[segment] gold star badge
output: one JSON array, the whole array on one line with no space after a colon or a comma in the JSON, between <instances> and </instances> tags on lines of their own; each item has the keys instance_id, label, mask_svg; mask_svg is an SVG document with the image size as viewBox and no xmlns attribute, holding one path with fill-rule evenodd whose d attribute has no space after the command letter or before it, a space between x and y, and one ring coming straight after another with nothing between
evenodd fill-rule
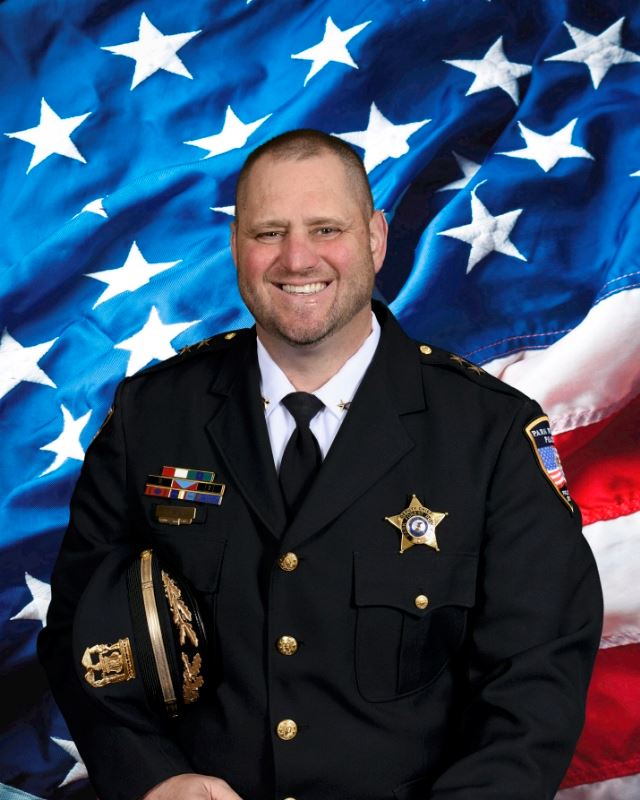
<instances>
[{"instance_id":1,"label":"gold star badge","mask_svg":"<svg viewBox=\"0 0 640 800\"><path fill-rule=\"evenodd\" d=\"M448 514L448 512L438 512L430 510L419 501L413 493L409 506L398 514L384 519L401 531L400 550L401 554L412 546L420 544L429 546L439 552L436 534L436 528Z\"/></svg>"}]
</instances>

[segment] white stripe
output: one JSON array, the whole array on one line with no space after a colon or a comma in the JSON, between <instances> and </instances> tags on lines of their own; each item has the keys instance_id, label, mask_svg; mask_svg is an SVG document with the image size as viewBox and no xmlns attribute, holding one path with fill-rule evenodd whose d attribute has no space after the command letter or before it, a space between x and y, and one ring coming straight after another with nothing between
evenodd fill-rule
<instances>
[{"instance_id":1,"label":"white stripe","mask_svg":"<svg viewBox=\"0 0 640 800\"><path fill-rule=\"evenodd\" d=\"M640 393L640 358L636 357L640 349L640 289L631 289L610 296L593 307L579 325L547 348L520 351L492 361L483 366L486 370L536 399L550 416L554 433L560 433L599 421L614 413ZM481 360L481 351L469 355L472 360Z\"/></svg>"},{"instance_id":2,"label":"white stripe","mask_svg":"<svg viewBox=\"0 0 640 800\"><path fill-rule=\"evenodd\" d=\"M14 788L3 783L0 783L0 800L43 800L39 797Z\"/></svg>"},{"instance_id":3,"label":"white stripe","mask_svg":"<svg viewBox=\"0 0 640 800\"><path fill-rule=\"evenodd\" d=\"M637 800L640 796L640 774L629 776L596 783L582 785L562 790L556 794L556 800Z\"/></svg>"},{"instance_id":4,"label":"white stripe","mask_svg":"<svg viewBox=\"0 0 640 800\"><path fill-rule=\"evenodd\" d=\"M640 626L638 624L630 626L624 627L619 630L608 635L603 636L599 645L600 649L613 648L631 644L636 644L640 643Z\"/></svg>"},{"instance_id":5,"label":"white stripe","mask_svg":"<svg viewBox=\"0 0 640 800\"><path fill-rule=\"evenodd\" d=\"M637 554L640 537L640 511L632 514L611 520L600 521L584 527L584 533L596 559L603 588L605 615L604 631L601 646L608 647L640 642L640 559Z\"/></svg>"}]
</instances>

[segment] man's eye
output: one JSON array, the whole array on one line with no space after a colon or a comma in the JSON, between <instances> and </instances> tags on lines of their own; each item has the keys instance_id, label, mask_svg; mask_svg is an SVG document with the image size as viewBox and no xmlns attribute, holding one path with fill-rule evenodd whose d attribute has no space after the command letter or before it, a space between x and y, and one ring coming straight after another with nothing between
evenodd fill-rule
<instances>
[{"instance_id":1,"label":"man's eye","mask_svg":"<svg viewBox=\"0 0 640 800\"><path fill-rule=\"evenodd\" d=\"M272 241L280 239L282 237L282 233L279 231L265 231L258 234L256 238L267 241Z\"/></svg>"},{"instance_id":2,"label":"man's eye","mask_svg":"<svg viewBox=\"0 0 640 800\"><path fill-rule=\"evenodd\" d=\"M321 236L330 236L339 233L339 229L335 227L329 226L323 226L316 231Z\"/></svg>"}]
</instances>

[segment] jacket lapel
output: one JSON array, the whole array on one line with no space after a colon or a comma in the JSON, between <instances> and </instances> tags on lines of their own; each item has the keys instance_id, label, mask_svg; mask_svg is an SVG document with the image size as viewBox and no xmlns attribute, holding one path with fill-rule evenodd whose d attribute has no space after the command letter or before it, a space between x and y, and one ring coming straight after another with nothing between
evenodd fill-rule
<instances>
[{"instance_id":1,"label":"jacket lapel","mask_svg":"<svg viewBox=\"0 0 640 800\"><path fill-rule=\"evenodd\" d=\"M218 397L218 406L206 427L208 432L245 500L273 535L279 539L286 524L285 513L264 417L264 410L260 392L260 385L255 342L255 331L243 335L244 341L231 348L218 373L211 388L212 393Z\"/></svg>"},{"instance_id":2,"label":"jacket lapel","mask_svg":"<svg viewBox=\"0 0 640 800\"><path fill-rule=\"evenodd\" d=\"M415 446L403 423L402 416L425 409L425 401L417 346L406 337L393 317L387 312L379 312L383 329L380 343L373 360L355 396L345 419L308 495L285 535L286 547L295 547L328 524L378 481Z\"/></svg>"}]
</instances>

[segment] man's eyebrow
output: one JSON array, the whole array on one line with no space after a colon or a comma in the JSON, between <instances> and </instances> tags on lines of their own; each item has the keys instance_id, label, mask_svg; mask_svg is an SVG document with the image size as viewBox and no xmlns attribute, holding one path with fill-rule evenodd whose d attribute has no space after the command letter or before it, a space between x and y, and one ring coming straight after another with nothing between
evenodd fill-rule
<instances>
[{"instance_id":1,"label":"man's eyebrow","mask_svg":"<svg viewBox=\"0 0 640 800\"><path fill-rule=\"evenodd\" d=\"M310 226L334 225L343 226L348 224L349 220L345 218L333 216L317 216L315 217L305 218L303 221L305 225ZM268 228L287 228L291 225L289 221L282 219L259 219L251 223L250 230L260 230Z\"/></svg>"},{"instance_id":2,"label":"man's eyebrow","mask_svg":"<svg viewBox=\"0 0 640 800\"><path fill-rule=\"evenodd\" d=\"M319 216L305 219L304 221L306 225L314 226L319 225L343 225L347 224L348 220L346 218L333 216Z\"/></svg>"},{"instance_id":3,"label":"man's eyebrow","mask_svg":"<svg viewBox=\"0 0 640 800\"><path fill-rule=\"evenodd\" d=\"M251 230L274 227L279 228L288 227L289 223L285 220L277 219L259 219L253 222L251 226Z\"/></svg>"}]
</instances>

